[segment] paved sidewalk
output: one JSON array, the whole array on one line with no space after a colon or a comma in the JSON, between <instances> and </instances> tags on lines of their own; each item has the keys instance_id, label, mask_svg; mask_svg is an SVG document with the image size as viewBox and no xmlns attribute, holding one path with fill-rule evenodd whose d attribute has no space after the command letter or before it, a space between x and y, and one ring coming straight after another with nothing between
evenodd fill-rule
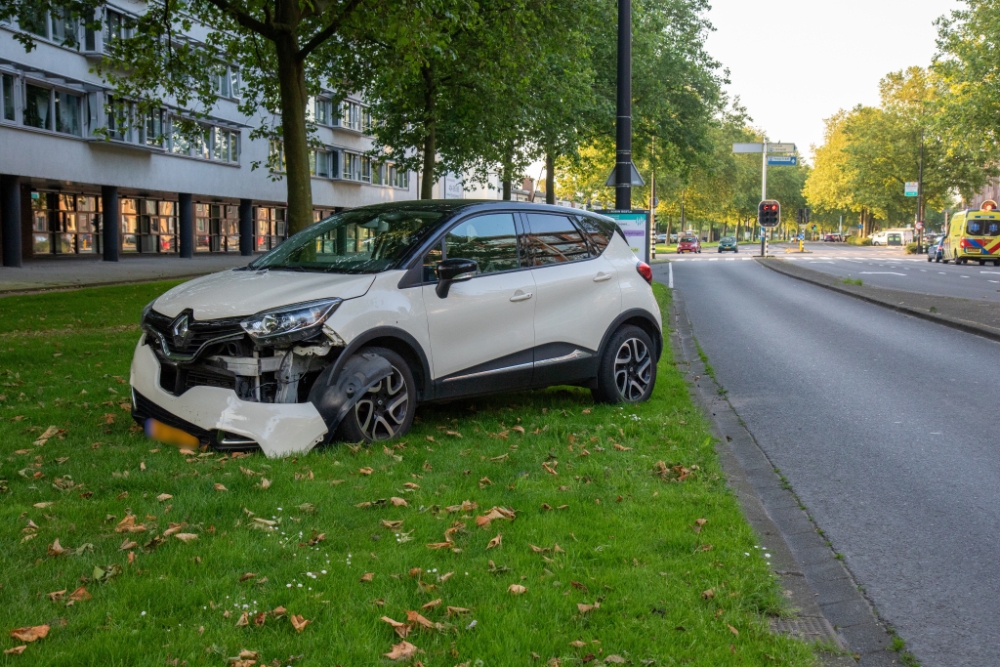
<instances>
[{"instance_id":1,"label":"paved sidewalk","mask_svg":"<svg viewBox=\"0 0 1000 667\"><path fill-rule=\"evenodd\" d=\"M990 339L1000 341L1000 303L926 294L861 285L845 284L841 277L809 269L799 264L771 258L764 259L756 258L759 263L777 272L910 315L935 322Z\"/></svg>"},{"instance_id":2,"label":"paved sidewalk","mask_svg":"<svg viewBox=\"0 0 1000 667\"><path fill-rule=\"evenodd\" d=\"M119 262L104 262L98 257L73 257L26 260L22 268L0 267L0 294L15 293L90 286L188 278L246 265L254 257L244 257L237 254L213 255L182 259L175 256L159 257L137 256L123 256Z\"/></svg>"}]
</instances>

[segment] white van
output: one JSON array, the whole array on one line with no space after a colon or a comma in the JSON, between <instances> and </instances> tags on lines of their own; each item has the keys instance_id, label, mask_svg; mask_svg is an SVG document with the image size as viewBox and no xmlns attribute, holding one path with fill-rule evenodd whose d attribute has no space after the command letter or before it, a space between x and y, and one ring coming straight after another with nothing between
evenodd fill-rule
<instances>
[{"instance_id":1,"label":"white van","mask_svg":"<svg viewBox=\"0 0 1000 667\"><path fill-rule=\"evenodd\" d=\"M896 228L894 229L883 230L874 234L871 238L873 246L903 246L914 241L914 230L911 228Z\"/></svg>"}]
</instances>

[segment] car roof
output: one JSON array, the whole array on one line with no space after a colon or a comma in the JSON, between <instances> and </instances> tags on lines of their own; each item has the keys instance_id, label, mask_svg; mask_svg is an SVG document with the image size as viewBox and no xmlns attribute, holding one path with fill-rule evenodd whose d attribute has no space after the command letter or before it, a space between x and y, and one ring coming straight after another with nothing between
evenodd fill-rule
<instances>
[{"instance_id":1,"label":"car roof","mask_svg":"<svg viewBox=\"0 0 1000 667\"><path fill-rule=\"evenodd\" d=\"M443 213L450 217L455 214L495 210L516 210L530 212L545 212L565 214L586 215L604 218L610 220L596 212L570 207L538 203L498 200L470 199L433 199L431 200L412 200L380 203L360 207L350 210L418 210L435 211Z\"/></svg>"}]
</instances>

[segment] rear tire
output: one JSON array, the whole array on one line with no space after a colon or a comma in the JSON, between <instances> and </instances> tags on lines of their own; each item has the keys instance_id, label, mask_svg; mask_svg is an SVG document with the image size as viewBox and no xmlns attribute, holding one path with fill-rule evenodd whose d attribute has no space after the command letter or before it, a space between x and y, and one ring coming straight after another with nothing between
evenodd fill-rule
<instances>
[{"instance_id":1,"label":"rear tire","mask_svg":"<svg viewBox=\"0 0 1000 667\"><path fill-rule=\"evenodd\" d=\"M363 350L384 357L392 366L392 374L371 388L346 415L337 430L337 439L348 442L363 442L367 444L399 437L405 434L412 425L416 406L416 384L408 364L398 353L388 348L372 347Z\"/></svg>"},{"instance_id":2,"label":"rear tire","mask_svg":"<svg viewBox=\"0 0 1000 667\"><path fill-rule=\"evenodd\" d=\"M649 399L655 386L656 376L656 361L653 356L654 348L652 341L645 331L635 325L625 325L618 329L612 336L599 363L597 385L592 391L593 399L599 403L639 403Z\"/></svg>"},{"instance_id":3,"label":"rear tire","mask_svg":"<svg viewBox=\"0 0 1000 667\"><path fill-rule=\"evenodd\" d=\"M981 266L985 266L985 260L978 260L978 264Z\"/></svg>"}]
</instances>

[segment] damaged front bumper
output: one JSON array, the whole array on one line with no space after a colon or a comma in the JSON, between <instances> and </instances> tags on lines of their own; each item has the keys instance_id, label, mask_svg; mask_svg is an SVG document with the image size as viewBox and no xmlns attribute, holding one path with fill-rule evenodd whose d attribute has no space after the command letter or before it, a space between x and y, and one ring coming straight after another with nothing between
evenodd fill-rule
<instances>
[{"instance_id":1,"label":"damaged front bumper","mask_svg":"<svg viewBox=\"0 0 1000 667\"><path fill-rule=\"evenodd\" d=\"M204 442L216 444L221 431L228 438L246 438L241 444L256 443L265 455L272 458L307 452L324 440L329 431L325 420L313 403L266 403L241 400L232 389L207 386L191 387L178 396L163 389L160 383L161 366L152 348L146 344L144 334L137 345L131 369L131 384L135 393L134 415L138 420L152 418L190 432Z\"/></svg>"}]
</instances>

